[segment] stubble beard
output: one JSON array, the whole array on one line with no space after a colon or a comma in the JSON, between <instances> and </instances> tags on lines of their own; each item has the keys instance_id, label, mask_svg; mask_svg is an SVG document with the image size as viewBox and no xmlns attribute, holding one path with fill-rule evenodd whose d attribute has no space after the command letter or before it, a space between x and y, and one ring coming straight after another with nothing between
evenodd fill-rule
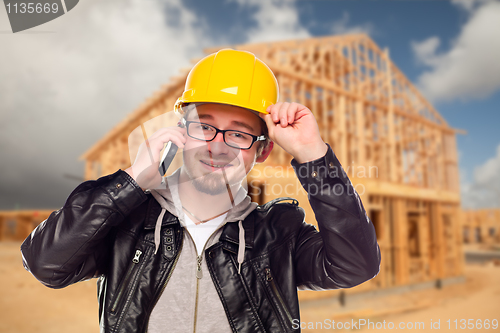
<instances>
[{"instance_id":1,"label":"stubble beard","mask_svg":"<svg viewBox=\"0 0 500 333\"><path fill-rule=\"evenodd\" d=\"M237 169L235 170L219 170L211 172L206 170L200 171L199 167L200 160L211 160L206 154L196 153L191 163L186 164L186 172L196 190L203 193L214 196L228 191L228 185L232 187L233 186L241 183L243 179L242 177L238 177L236 176L242 172L240 170L241 162L236 155L232 161L227 162L233 164L229 169ZM198 175L196 171L198 168ZM223 176L225 172L226 176Z\"/></svg>"},{"instance_id":2,"label":"stubble beard","mask_svg":"<svg viewBox=\"0 0 500 333\"><path fill-rule=\"evenodd\" d=\"M203 176L196 178L191 178L193 186L200 192L211 195L215 196L216 195L221 194L227 191L227 186L224 179L222 175L217 175L213 173L211 174L207 174Z\"/></svg>"}]
</instances>

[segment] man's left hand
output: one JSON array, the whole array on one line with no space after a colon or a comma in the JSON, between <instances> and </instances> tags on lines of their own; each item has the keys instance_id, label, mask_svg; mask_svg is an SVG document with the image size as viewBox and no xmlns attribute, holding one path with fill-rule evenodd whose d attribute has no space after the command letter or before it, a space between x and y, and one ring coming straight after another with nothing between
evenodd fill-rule
<instances>
[{"instance_id":1,"label":"man's left hand","mask_svg":"<svg viewBox=\"0 0 500 333\"><path fill-rule=\"evenodd\" d=\"M270 114L259 114L266 123L268 128L270 139L280 146L287 152L293 156L298 163L305 163L323 157L329 149L319 134L319 129L315 118L311 111L303 105L297 103L279 102L270 106L266 110Z\"/></svg>"}]
</instances>

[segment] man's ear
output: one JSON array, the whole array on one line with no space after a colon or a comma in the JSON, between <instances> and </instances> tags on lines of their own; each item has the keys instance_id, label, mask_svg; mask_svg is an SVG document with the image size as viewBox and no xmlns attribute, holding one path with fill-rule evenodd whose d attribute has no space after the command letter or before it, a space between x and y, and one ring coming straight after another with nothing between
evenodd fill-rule
<instances>
[{"instance_id":1,"label":"man's ear","mask_svg":"<svg viewBox=\"0 0 500 333\"><path fill-rule=\"evenodd\" d=\"M265 161L269 155L273 148L274 144L273 140L272 142L271 140L268 145L263 149L260 155L260 156L257 157L256 161L257 163L261 163Z\"/></svg>"}]
</instances>

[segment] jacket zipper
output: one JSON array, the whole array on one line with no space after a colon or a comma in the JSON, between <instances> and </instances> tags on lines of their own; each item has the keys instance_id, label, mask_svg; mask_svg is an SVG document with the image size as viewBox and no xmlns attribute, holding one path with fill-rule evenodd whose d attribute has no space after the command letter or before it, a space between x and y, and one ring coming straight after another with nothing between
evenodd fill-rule
<instances>
[{"instance_id":1,"label":"jacket zipper","mask_svg":"<svg viewBox=\"0 0 500 333\"><path fill-rule=\"evenodd\" d=\"M111 311L113 313L115 313L120 302L127 287L128 287L132 273L137 266L137 265L140 261L140 258L142 254L142 251L137 249L132 260L134 264L129 267L126 274L122 284L115 300L112 306Z\"/></svg>"},{"instance_id":2,"label":"jacket zipper","mask_svg":"<svg viewBox=\"0 0 500 333\"><path fill-rule=\"evenodd\" d=\"M266 279L269 283L274 294L277 298L289 321L291 324L293 321L293 319L290 313L275 284L270 268L266 268L265 271Z\"/></svg>"},{"instance_id":3,"label":"jacket zipper","mask_svg":"<svg viewBox=\"0 0 500 333\"><path fill-rule=\"evenodd\" d=\"M201 279L203 275L201 267L202 262L203 258L203 253L208 242L217 231L225 225L221 225L210 235L206 242L201 255L197 255L197 266L195 274L196 278L197 278L196 283L196 291L195 308L194 321L193 332L196 333L196 325L198 305L199 284L199 280ZM179 258L183 247L184 237L182 237L181 245L175 259L172 267L170 270L166 280L151 309L149 315L150 317L151 313L165 289L170 278L175 268L177 262ZM189 235L197 253L196 245L192 237L185 227L185 232ZM147 333L148 328L149 324L149 317L146 326L145 333Z\"/></svg>"},{"instance_id":4,"label":"jacket zipper","mask_svg":"<svg viewBox=\"0 0 500 333\"><path fill-rule=\"evenodd\" d=\"M205 248L205 245L202 250L201 255L197 255L197 265L195 275L197 279L196 280L196 292L195 303L193 333L197 332L196 331L197 318L199 287L199 281L203 276L202 270L201 266L203 258L203 252ZM186 231L194 245L196 253L198 253L194 240L187 229L186 230ZM213 234L208 237L210 238ZM207 241L208 243L208 238Z\"/></svg>"},{"instance_id":5,"label":"jacket zipper","mask_svg":"<svg viewBox=\"0 0 500 333\"><path fill-rule=\"evenodd\" d=\"M193 333L196 333L197 313L198 309L199 287L199 281L203 276L202 268L201 267L203 259L203 255L207 244L209 241L218 230L222 228L225 224L220 226L208 237L208 238L201 252L201 255L197 255L197 266L195 274L196 278L197 278L196 283L196 290L195 307L194 320ZM187 234L188 234L192 241L195 248L196 253L198 253L195 242L187 229L186 230Z\"/></svg>"},{"instance_id":6,"label":"jacket zipper","mask_svg":"<svg viewBox=\"0 0 500 333\"><path fill-rule=\"evenodd\" d=\"M195 307L194 320L193 333L197 332L196 331L197 317L198 304L199 286L199 281L202 277L201 263L203 258L202 259L202 255L198 255L197 258L197 262L196 279L197 277L196 284L196 292ZM196 245L195 248L196 250Z\"/></svg>"}]
</instances>

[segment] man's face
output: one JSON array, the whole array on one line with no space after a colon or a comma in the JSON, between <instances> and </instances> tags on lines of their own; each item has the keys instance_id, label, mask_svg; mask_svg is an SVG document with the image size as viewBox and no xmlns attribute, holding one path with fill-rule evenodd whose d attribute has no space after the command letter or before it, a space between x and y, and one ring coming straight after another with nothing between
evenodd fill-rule
<instances>
[{"instance_id":1,"label":"man's face","mask_svg":"<svg viewBox=\"0 0 500 333\"><path fill-rule=\"evenodd\" d=\"M213 195L219 194L227 191L226 184L233 185L239 184L255 165L257 150L260 143L256 142L247 150L232 148L225 144L222 133L218 133L214 140L209 142L197 140L188 136L183 152L184 166L187 174L198 191ZM186 120L199 122L211 125L221 130L236 130L258 136L262 133L260 118L250 111L237 107L228 105L207 103L197 106L195 110L190 111Z\"/></svg>"}]
</instances>

